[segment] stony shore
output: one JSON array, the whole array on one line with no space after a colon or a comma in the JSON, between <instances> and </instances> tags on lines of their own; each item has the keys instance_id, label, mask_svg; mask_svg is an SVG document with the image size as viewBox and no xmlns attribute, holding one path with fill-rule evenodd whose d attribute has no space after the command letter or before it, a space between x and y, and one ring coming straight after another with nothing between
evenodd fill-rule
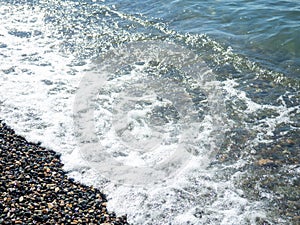
<instances>
[{"instance_id":1,"label":"stony shore","mask_svg":"<svg viewBox=\"0 0 300 225\"><path fill-rule=\"evenodd\" d=\"M107 211L106 204L107 201L104 194L94 187L82 185L69 178L62 169L63 165L60 160L60 156L56 152L44 148L37 144L28 142L22 137L18 135L2 121L0 119L0 220L0 224L83 224L116 224L114 225L128 224L126 216L117 217L115 213Z\"/></svg>"}]
</instances>

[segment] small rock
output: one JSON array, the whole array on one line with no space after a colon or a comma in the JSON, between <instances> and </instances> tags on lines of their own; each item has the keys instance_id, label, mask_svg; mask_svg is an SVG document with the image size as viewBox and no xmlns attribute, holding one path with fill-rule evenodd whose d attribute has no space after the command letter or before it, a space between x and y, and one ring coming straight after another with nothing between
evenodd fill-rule
<instances>
[{"instance_id":1,"label":"small rock","mask_svg":"<svg viewBox=\"0 0 300 225\"><path fill-rule=\"evenodd\" d=\"M19 202L23 202L24 198L22 195L19 199Z\"/></svg>"},{"instance_id":2,"label":"small rock","mask_svg":"<svg viewBox=\"0 0 300 225\"><path fill-rule=\"evenodd\" d=\"M261 159L260 160L259 159L257 163L260 167L261 166L269 165L274 163L274 161L269 159Z\"/></svg>"},{"instance_id":3,"label":"small rock","mask_svg":"<svg viewBox=\"0 0 300 225\"><path fill-rule=\"evenodd\" d=\"M48 208L51 209L53 208L53 204L51 203L47 203Z\"/></svg>"},{"instance_id":4,"label":"small rock","mask_svg":"<svg viewBox=\"0 0 300 225\"><path fill-rule=\"evenodd\" d=\"M286 141L288 145L295 145L295 141L291 139L287 139Z\"/></svg>"},{"instance_id":5,"label":"small rock","mask_svg":"<svg viewBox=\"0 0 300 225\"><path fill-rule=\"evenodd\" d=\"M62 170L63 165L60 161L60 155L51 150L44 149L39 142L37 144L28 142L23 138L17 135L0 120L0 157L1 161L0 170L2 169L2 175L0 181L0 224L95 224L108 223L108 221L118 221L115 225L128 225L126 218L115 218L115 214L107 211L106 204L101 202L105 200L104 195L96 188L83 185L74 181L73 179L69 179L65 171Z\"/></svg>"}]
</instances>

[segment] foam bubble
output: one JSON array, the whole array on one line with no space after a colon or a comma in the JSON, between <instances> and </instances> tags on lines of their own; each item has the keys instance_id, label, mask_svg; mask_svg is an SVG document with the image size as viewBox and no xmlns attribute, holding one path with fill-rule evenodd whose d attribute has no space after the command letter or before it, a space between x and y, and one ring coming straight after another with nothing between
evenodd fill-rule
<instances>
[{"instance_id":1,"label":"foam bubble","mask_svg":"<svg viewBox=\"0 0 300 225\"><path fill-rule=\"evenodd\" d=\"M80 7L74 7L74 3L67 1L56 8L56 16L63 18L52 23L47 8L16 6L1 2L0 11L0 19L5 26L0 26L0 72L1 116L19 133L31 141L41 141L43 145L62 153L66 171L70 171L69 175L86 184L93 185L108 193L109 201L109 208L129 215L130 222L137 224L186 224L187 220L194 224L200 223L207 224L255 224L256 218L269 218L264 200L251 200L234 184L240 181L241 172L249 163L246 158L242 158L230 164L213 164L214 156L224 139L224 133L232 127L238 127L254 133L246 143L246 150L258 144L271 141L276 125L280 123L289 123L293 113L299 113L298 106L290 107L284 104L272 105L256 102L238 87L240 81L231 79L223 81L216 80L214 75L204 62L197 66L203 76L189 77L185 75L193 70L192 63L185 65L181 72L151 64L147 59L145 64L133 63L133 68L121 68L117 73L109 74L108 79L103 79L106 85L99 88L99 83L87 83L91 89L95 87L92 116L82 121L82 128L75 130L73 124L73 108L76 94L82 77L89 74L98 76L97 63L88 59L98 54L97 49L106 51L117 43L150 38L141 34L133 35L123 29L118 23L119 18L129 19L147 27L151 23L125 14L105 6L97 8L102 14L110 13L108 21L104 19L100 29L96 22L85 27L76 16ZM174 168L175 173L158 184L139 186L124 185L127 178L135 180L136 174L127 174L128 165L140 168L162 162L182 147L189 151L180 168ZM237 58L230 49L224 50L221 45L212 41L205 35L182 35L154 23L157 29L177 41L193 47L200 46L210 47L220 54L214 59L217 64L227 63ZM114 167L108 163L107 168L116 168L124 163L124 173L117 172L119 178L117 182L110 177L99 174L97 164L106 157L115 159ZM90 130L95 131L95 144L92 140L83 147L77 144L78 137L88 140ZM89 108L79 99L78 104L79 110L84 114ZM248 67L259 74L266 74L259 67L250 63ZM97 152L99 139L108 152ZM159 63L168 52L159 52L156 59ZM67 28L74 32L74 36L64 36L64 32ZM266 109L268 116L260 118L258 113ZM234 63L237 69L241 68L239 57ZM108 38L100 37L97 30L102 30ZM85 30L83 32L72 30L70 25ZM297 176L299 169L287 167ZM173 80L167 77L168 72L177 76ZM80 11L81 16L87 16L93 13ZM143 185L148 182L145 176L141 176ZM152 171L141 170L140 175ZM90 121L95 126L85 127ZM232 111L227 110L225 106L232 106ZM160 77L160 71L164 71L164 77ZM253 118L257 119L257 123L250 122ZM174 158L175 163L183 158ZM47 7L56 1L49 1ZM118 19L111 15L116 12ZM230 112L238 118L232 118ZM276 220L283 223L281 219Z\"/></svg>"}]
</instances>

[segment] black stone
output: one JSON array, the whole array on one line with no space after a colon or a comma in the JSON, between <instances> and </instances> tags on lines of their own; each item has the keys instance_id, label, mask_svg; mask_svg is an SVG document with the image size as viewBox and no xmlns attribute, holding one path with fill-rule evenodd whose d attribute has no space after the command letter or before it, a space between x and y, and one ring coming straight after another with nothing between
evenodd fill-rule
<instances>
[{"instance_id":1,"label":"black stone","mask_svg":"<svg viewBox=\"0 0 300 225\"><path fill-rule=\"evenodd\" d=\"M13 130L0 120L0 200L0 224L15 224L14 220L19 221L23 221L22 224L62 224L60 223L70 224L74 219L83 221L82 224L89 224L85 219L89 218L93 225L102 223L127 225L127 216L117 217L115 213L109 212L102 204L107 201L106 196L97 189L84 185L78 183L68 177L65 171L62 170L63 165L60 160L60 155L53 151L43 148L41 143L36 143L28 142L22 137L15 134ZM45 167L49 168L51 172L48 172ZM22 195L23 199L19 200ZM14 212L10 212L13 208ZM56 192L57 187L59 188Z\"/></svg>"}]
</instances>

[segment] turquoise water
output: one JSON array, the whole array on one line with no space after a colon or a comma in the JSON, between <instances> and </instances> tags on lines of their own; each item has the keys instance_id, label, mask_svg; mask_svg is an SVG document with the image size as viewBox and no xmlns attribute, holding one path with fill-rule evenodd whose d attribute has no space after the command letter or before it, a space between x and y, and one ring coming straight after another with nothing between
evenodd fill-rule
<instances>
[{"instance_id":1,"label":"turquoise water","mask_svg":"<svg viewBox=\"0 0 300 225\"><path fill-rule=\"evenodd\" d=\"M26 0L0 1L0 13L2 24L0 28L0 116L19 133L34 141L40 141L46 146L62 153L64 162L70 175L81 182L99 187L108 193L111 208L119 213L126 213L133 224L299 224L300 169L299 165L300 143L299 133L300 123L300 4L297 0L283 1L228 1L224 0L206 1L195 0L157 1L152 0L138 1L44 0L34 1ZM148 156L150 164L168 156L173 148L186 150L192 156L186 168L168 167L167 170L175 170L175 177L169 176L164 180L162 186L155 184L131 187L125 180L117 182L113 177L121 174L113 171L111 177L102 175L108 172L99 166L103 152L89 144L86 149L93 149L92 154L78 147L77 139L82 140L79 144L92 143L84 134L95 127L84 127L89 121L80 120L89 109L76 108L74 102L80 104L82 99L78 97L84 80L107 66L111 74L96 85L99 80L86 79L88 84L96 88L97 96L90 106L93 110L96 134L102 144L113 150L112 159L139 167ZM182 51L173 45L184 47L184 53L193 53L198 61L194 69L184 70L200 73L199 77L181 72L186 67L182 65L160 66L173 51ZM115 49L123 49L131 45L135 48L117 59L128 59L128 65L110 61ZM144 50L139 54L159 52L158 56L137 57L137 49ZM133 146L143 152L131 153ZM125 113L133 121L123 121ZM168 51L156 50L163 45ZM167 135L162 143L158 140ZM188 66L194 66L190 60ZM180 166L182 161L176 159Z\"/></svg>"},{"instance_id":2,"label":"turquoise water","mask_svg":"<svg viewBox=\"0 0 300 225\"><path fill-rule=\"evenodd\" d=\"M108 1L107 3L116 5L116 7L129 14L134 15L142 14L154 21L160 22L167 26L171 29L181 33L206 34L212 38L225 46L231 46L235 52L265 63L275 69L281 70L296 78L299 73L300 41L299 23L300 17L299 13L300 6L298 1L231 1L221 0L219 1L173 1L169 2L161 1Z\"/></svg>"}]
</instances>

